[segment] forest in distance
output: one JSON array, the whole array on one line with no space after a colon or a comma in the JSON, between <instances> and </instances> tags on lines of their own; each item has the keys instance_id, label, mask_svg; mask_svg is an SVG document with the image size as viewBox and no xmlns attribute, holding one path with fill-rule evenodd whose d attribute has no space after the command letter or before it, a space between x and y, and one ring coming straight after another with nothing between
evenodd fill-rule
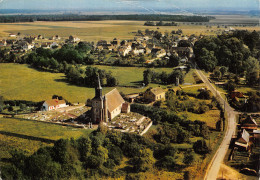
<instances>
[{"instance_id":1,"label":"forest in distance","mask_svg":"<svg viewBox=\"0 0 260 180\"><path fill-rule=\"evenodd\" d=\"M149 21L167 21L188 22L208 22L212 19L214 19L214 17L208 16L197 16L175 15L163 15L149 14L145 15L141 14L127 15L86 15L68 14L62 15L4 15L0 16L0 23L5 23L24 22L45 21L91 21L112 20L128 20Z\"/></svg>"}]
</instances>

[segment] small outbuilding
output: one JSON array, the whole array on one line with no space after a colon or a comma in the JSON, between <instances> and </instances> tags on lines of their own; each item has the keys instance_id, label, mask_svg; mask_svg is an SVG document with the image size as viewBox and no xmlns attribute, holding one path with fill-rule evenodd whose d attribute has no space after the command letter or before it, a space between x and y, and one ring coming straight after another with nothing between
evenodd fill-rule
<instances>
[{"instance_id":1,"label":"small outbuilding","mask_svg":"<svg viewBox=\"0 0 260 180\"><path fill-rule=\"evenodd\" d=\"M144 98L147 100L154 101L161 100L165 99L165 92L161 87L157 87L155 88L150 88L146 90L144 94Z\"/></svg>"}]
</instances>

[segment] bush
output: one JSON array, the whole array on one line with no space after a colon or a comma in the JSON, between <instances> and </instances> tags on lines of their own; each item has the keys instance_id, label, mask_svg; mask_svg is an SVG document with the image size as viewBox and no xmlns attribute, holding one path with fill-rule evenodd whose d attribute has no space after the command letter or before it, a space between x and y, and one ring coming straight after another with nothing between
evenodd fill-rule
<instances>
[{"instance_id":1,"label":"bush","mask_svg":"<svg viewBox=\"0 0 260 180\"><path fill-rule=\"evenodd\" d=\"M169 156L165 156L165 157L158 161L157 161L155 165L160 169L165 169L171 171L173 170L176 164L174 157Z\"/></svg>"},{"instance_id":2,"label":"bush","mask_svg":"<svg viewBox=\"0 0 260 180\"><path fill-rule=\"evenodd\" d=\"M203 155L209 153L210 151L210 150L205 141L206 140L200 140L196 141L193 145L193 148L196 153L199 154Z\"/></svg>"}]
</instances>

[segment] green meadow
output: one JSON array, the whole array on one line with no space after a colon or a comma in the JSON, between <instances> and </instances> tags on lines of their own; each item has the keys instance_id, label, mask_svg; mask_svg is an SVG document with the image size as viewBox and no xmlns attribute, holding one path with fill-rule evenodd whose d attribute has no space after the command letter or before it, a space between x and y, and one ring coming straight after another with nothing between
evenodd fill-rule
<instances>
[{"instance_id":1,"label":"green meadow","mask_svg":"<svg viewBox=\"0 0 260 180\"><path fill-rule=\"evenodd\" d=\"M40 71L30 68L26 65L7 63L0 63L0 93L5 99L14 100L42 101L49 99L55 94L62 96L66 99L71 102L84 102L88 99L94 98L94 88L82 87L70 84L66 82L66 78L63 73L53 73ZM118 90L123 92L126 94L139 92L144 91L148 87L141 89L137 88L125 87L123 86L134 86L139 85L143 78L143 72L146 68L138 67L124 67L102 66L96 66L101 69L105 69L112 72L112 73L119 81L119 87L117 87ZM155 68L156 72L165 71L168 73L172 71L172 68ZM104 94L114 88L109 87L109 88L104 87ZM156 84L151 84L152 87L159 86Z\"/></svg>"},{"instance_id":2,"label":"green meadow","mask_svg":"<svg viewBox=\"0 0 260 180\"><path fill-rule=\"evenodd\" d=\"M33 121L23 120L11 118L4 118L0 117L0 164L4 163L1 159L6 158L10 158L10 151L16 149L21 151L25 151L28 155L33 153L41 147L43 147L47 145L50 146L54 143L48 143L40 139L43 139L53 141L63 138L67 139L72 138L78 138L81 136L87 135L92 131L90 130L75 128L64 126Z\"/></svg>"}]
</instances>

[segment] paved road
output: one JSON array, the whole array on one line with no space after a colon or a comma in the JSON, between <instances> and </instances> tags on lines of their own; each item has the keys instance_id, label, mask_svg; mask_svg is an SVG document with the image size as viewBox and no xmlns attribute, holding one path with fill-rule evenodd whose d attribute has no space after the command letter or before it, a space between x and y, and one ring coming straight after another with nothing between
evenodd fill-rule
<instances>
[{"instance_id":1,"label":"paved road","mask_svg":"<svg viewBox=\"0 0 260 180\"><path fill-rule=\"evenodd\" d=\"M232 136L235 132L236 126L235 115L236 113L223 98L213 85L211 84L207 78L200 70L196 69L197 73L208 88L220 102L221 105L224 106L228 116L227 123L228 121L228 127L222 142L215 154L208 167L205 175L204 180L213 180L217 179L218 171L219 173L220 166L223 161L228 149Z\"/></svg>"}]
</instances>

